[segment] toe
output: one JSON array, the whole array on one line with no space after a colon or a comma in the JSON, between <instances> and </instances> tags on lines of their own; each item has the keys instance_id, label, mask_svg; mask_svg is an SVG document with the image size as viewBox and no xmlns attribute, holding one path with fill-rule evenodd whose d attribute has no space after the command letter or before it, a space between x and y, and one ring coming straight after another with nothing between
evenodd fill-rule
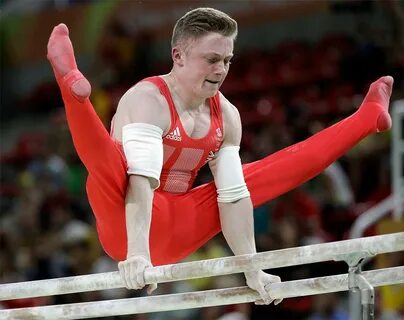
<instances>
[{"instance_id":1,"label":"toe","mask_svg":"<svg viewBox=\"0 0 404 320\"><path fill-rule=\"evenodd\" d=\"M69 33L68 27L65 24L61 23L60 24L55 27L54 26L53 33L60 35L68 35Z\"/></svg>"}]
</instances>

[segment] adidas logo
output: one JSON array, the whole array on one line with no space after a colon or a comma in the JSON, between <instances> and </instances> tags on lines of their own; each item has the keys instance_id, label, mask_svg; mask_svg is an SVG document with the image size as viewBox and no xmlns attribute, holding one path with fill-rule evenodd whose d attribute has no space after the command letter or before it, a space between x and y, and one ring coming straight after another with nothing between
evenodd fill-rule
<instances>
[{"instance_id":1,"label":"adidas logo","mask_svg":"<svg viewBox=\"0 0 404 320\"><path fill-rule=\"evenodd\" d=\"M182 140L180 132L178 127L176 127L176 129L171 132L170 133L166 135L166 138L171 140L180 141Z\"/></svg>"}]
</instances>

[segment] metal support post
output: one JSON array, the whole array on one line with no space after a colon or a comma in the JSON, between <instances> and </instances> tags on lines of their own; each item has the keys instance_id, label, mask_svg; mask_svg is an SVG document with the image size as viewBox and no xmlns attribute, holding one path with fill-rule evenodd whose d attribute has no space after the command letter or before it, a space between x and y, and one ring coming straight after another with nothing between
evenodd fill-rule
<instances>
[{"instance_id":1,"label":"metal support post","mask_svg":"<svg viewBox=\"0 0 404 320\"><path fill-rule=\"evenodd\" d=\"M358 274L357 277L358 285L360 289L361 295L362 317L363 320L374 320L374 289L373 287L366 279L362 274Z\"/></svg>"},{"instance_id":2,"label":"metal support post","mask_svg":"<svg viewBox=\"0 0 404 320\"><path fill-rule=\"evenodd\" d=\"M349 302L349 320L374 320L374 289L367 280L363 277L361 269L364 259L373 256L370 252L357 252L352 254L342 255L335 259L337 261L344 261L349 265L348 274Z\"/></svg>"}]
</instances>

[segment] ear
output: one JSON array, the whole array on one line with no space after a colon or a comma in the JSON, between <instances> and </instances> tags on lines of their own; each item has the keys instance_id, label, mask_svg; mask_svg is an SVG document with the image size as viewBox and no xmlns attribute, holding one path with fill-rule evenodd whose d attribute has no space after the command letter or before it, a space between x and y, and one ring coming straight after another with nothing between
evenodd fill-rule
<instances>
[{"instance_id":1,"label":"ear","mask_svg":"<svg viewBox=\"0 0 404 320\"><path fill-rule=\"evenodd\" d=\"M184 56L184 52L178 47L174 47L171 52L172 56L173 63L181 67L184 65L184 61L183 60Z\"/></svg>"}]
</instances>

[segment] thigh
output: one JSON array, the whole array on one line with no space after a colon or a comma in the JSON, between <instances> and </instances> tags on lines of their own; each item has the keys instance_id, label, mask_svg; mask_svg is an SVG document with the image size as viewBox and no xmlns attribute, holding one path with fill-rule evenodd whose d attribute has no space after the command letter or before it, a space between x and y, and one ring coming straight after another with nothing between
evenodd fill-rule
<instances>
[{"instance_id":1,"label":"thigh","mask_svg":"<svg viewBox=\"0 0 404 320\"><path fill-rule=\"evenodd\" d=\"M126 222L125 213L125 198L119 194L108 193L109 189L104 189L100 183L91 175L89 175L86 186L89 203L94 213L98 235L100 242L105 252L112 258L118 261L126 260L127 244ZM106 180L109 178L105 177L102 179Z\"/></svg>"},{"instance_id":2,"label":"thigh","mask_svg":"<svg viewBox=\"0 0 404 320\"><path fill-rule=\"evenodd\" d=\"M209 183L193 189L187 193L178 195L166 193L157 193L159 197L155 197L151 230L151 249L153 264L164 264L176 262L186 257L198 249L221 230L220 225L219 213L216 198L216 189L213 183Z\"/></svg>"}]
</instances>

